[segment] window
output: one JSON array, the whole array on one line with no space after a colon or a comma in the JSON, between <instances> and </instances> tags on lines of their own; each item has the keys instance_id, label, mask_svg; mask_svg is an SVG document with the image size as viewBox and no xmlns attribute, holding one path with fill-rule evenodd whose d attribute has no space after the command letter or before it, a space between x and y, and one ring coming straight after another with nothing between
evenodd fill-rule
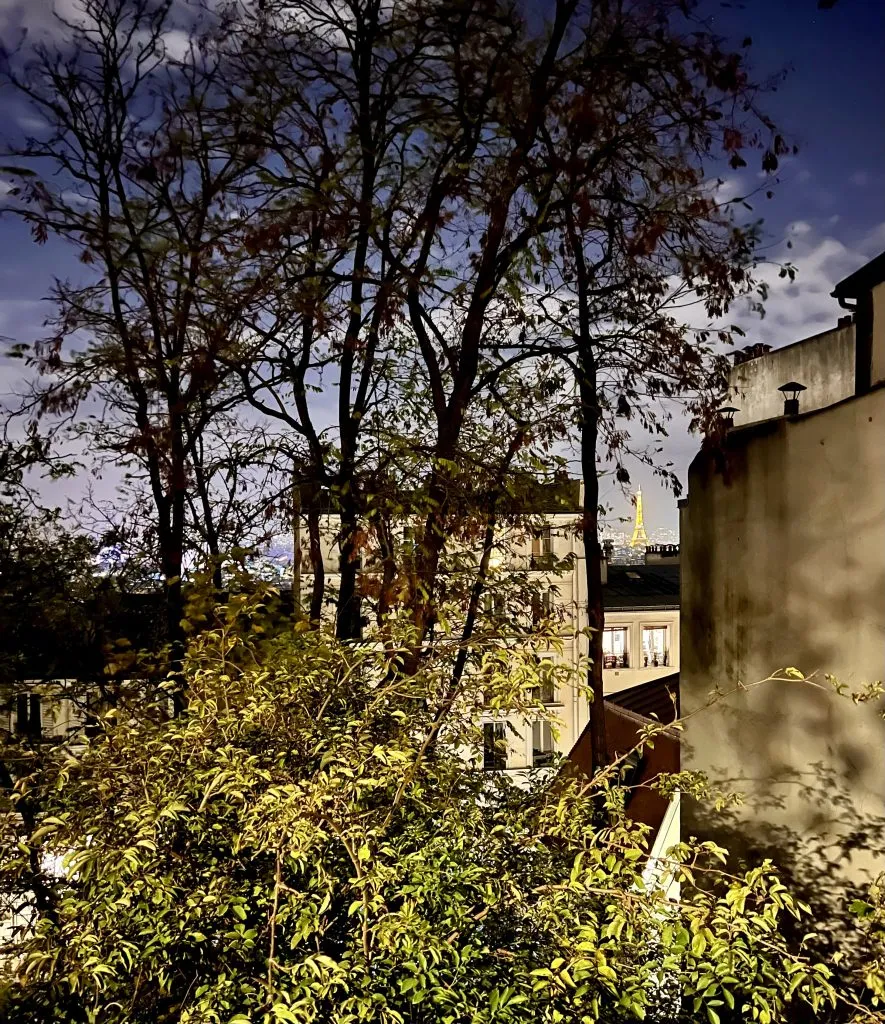
<instances>
[{"instance_id":1,"label":"window","mask_svg":"<svg viewBox=\"0 0 885 1024\"><path fill-rule=\"evenodd\" d=\"M503 595L495 593L486 592L484 596L484 606L486 614L489 618L499 621L504 620L506 616L506 603Z\"/></svg>"},{"instance_id":2,"label":"window","mask_svg":"<svg viewBox=\"0 0 885 1024\"><path fill-rule=\"evenodd\" d=\"M553 609L552 594L549 589L539 593L533 593L531 599L532 622L535 626L539 625L542 621L551 617Z\"/></svg>"},{"instance_id":3,"label":"window","mask_svg":"<svg viewBox=\"0 0 885 1024\"><path fill-rule=\"evenodd\" d=\"M534 531L532 539L532 547L531 568L539 568L552 566L553 560L553 548L552 531L550 526L546 526Z\"/></svg>"},{"instance_id":4,"label":"window","mask_svg":"<svg viewBox=\"0 0 885 1024\"><path fill-rule=\"evenodd\" d=\"M603 631L603 668L608 669L629 667L629 633L627 627L606 627Z\"/></svg>"},{"instance_id":5,"label":"window","mask_svg":"<svg viewBox=\"0 0 885 1024\"><path fill-rule=\"evenodd\" d=\"M16 715L15 730L19 733L26 733L33 736L39 736L42 731L41 700L38 694L17 694L16 699Z\"/></svg>"},{"instance_id":6,"label":"window","mask_svg":"<svg viewBox=\"0 0 885 1024\"><path fill-rule=\"evenodd\" d=\"M535 687L531 688L531 698L545 704L553 704L557 703L556 687L552 681L546 681Z\"/></svg>"},{"instance_id":7,"label":"window","mask_svg":"<svg viewBox=\"0 0 885 1024\"><path fill-rule=\"evenodd\" d=\"M642 632L642 643L643 667L660 667L669 665L669 628L665 626L644 626Z\"/></svg>"},{"instance_id":8,"label":"window","mask_svg":"<svg viewBox=\"0 0 885 1024\"><path fill-rule=\"evenodd\" d=\"M507 756L507 743L504 723L484 723L483 728L483 767L487 770L502 770L506 768Z\"/></svg>"},{"instance_id":9,"label":"window","mask_svg":"<svg viewBox=\"0 0 885 1024\"><path fill-rule=\"evenodd\" d=\"M535 721L532 726L533 740L532 762L534 767L542 767L550 764L554 758L555 750L552 728L550 722L542 721Z\"/></svg>"},{"instance_id":10,"label":"window","mask_svg":"<svg viewBox=\"0 0 885 1024\"><path fill-rule=\"evenodd\" d=\"M530 695L532 699L545 704L553 704L558 702L557 691L552 671L553 665L551 660L535 655L535 659L538 665L538 674L540 678L540 683L530 689Z\"/></svg>"}]
</instances>

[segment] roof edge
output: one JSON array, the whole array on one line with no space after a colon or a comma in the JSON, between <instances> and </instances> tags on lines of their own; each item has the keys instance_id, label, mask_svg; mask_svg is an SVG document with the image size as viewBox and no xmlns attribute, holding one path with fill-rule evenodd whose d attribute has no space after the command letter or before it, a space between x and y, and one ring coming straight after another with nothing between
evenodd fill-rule
<instances>
[{"instance_id":1,"label":"roof edge","mask_svg":"<svg viewBox=\"0 0 885 1024\"><path fill-rule=\"evenodd\" d=\"M862 293L871 289L885 280L885 251L862 266L852 274L837 283L831 295L836 298L857 298Z\"/></svg>"}]
</instances>

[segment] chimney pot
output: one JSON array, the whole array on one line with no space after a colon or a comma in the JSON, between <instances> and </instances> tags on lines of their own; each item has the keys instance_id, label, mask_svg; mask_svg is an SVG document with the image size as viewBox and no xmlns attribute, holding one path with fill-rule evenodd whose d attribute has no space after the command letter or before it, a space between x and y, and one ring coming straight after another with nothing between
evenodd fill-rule
<instances>
[{"instance_id":1,"label":"chimney pot","mask_svg":"<svg viewBox=\"0 0 885 1024\"><path fill-rule=\"evenodd\" d=\"M799 404L798 397L801 392L806 390L805 386L795 381L791 381L777 388L784 396L784 416L798 415L799 411Z\"/></svg>"}]
</instances>

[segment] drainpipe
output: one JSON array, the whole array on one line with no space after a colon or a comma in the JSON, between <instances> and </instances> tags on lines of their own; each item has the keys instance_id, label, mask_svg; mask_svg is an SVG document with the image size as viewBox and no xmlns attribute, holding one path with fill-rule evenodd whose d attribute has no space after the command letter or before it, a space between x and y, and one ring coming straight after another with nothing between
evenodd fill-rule
<instances>
[{"instance_id":1,"label":"drainpipe","mask_svg":"<svg viewBox=\"0 0 885 1024\"><path fill-rule=\"evenodd\" d=\"M872 377L872 338L873 324L872 291L867 289L853 304L843 296L833 293L841 307L854 315L855 323L855 395L862 395L870 390Z\"/></svg>"}]
</instances>

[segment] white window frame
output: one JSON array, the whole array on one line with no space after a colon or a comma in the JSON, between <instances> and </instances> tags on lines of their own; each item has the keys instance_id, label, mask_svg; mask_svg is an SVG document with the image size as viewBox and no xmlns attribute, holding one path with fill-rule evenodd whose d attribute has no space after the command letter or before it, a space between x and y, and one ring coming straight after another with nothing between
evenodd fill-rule
<instances>
[{"instance_id":1,"label":"white window frame","mask_svg":"<svg viewBox=\"0 0 885 1024\"><path fill-rule=\"evenodd\" d=\"M633 667L631 663L632 659L631 645L632 641L632 629L630 624L613 624L603 625L603 669L621 669ZM605 651L605 640L607 634L611 635L616 631L622 632L624 636L623 655ZM605 661L609 658L619 658L626 659L624 664L618 664L608 665Z\"/></svg>"},{"instance_id":2,"label":"white window frame","mask_svg":"<svg viewBox=\"0 0 885 1024\"><path fill-rule=\"evenodd\" d=\"M554 736L552 723L546 720L539 719L532 722L532 747L531 762L533 767L543 767L549 764L556 752L556 740ZM536 750L540 756L536 758Z\"/></svg>"},{"instance_id":3,"label":"white window frame","mask_svg":"<svg viewBox=\"0 0 885 1024\"><path fill-rule=\"evenodd\" d=\"M672 624L658 621L642 622L640 629L640 655L642 663L641 668L661 668L672 667ZM645 632L655 630L664 630L664 639L663 662L657 666L646 664Z\"/></svg>"}]
</instances>

